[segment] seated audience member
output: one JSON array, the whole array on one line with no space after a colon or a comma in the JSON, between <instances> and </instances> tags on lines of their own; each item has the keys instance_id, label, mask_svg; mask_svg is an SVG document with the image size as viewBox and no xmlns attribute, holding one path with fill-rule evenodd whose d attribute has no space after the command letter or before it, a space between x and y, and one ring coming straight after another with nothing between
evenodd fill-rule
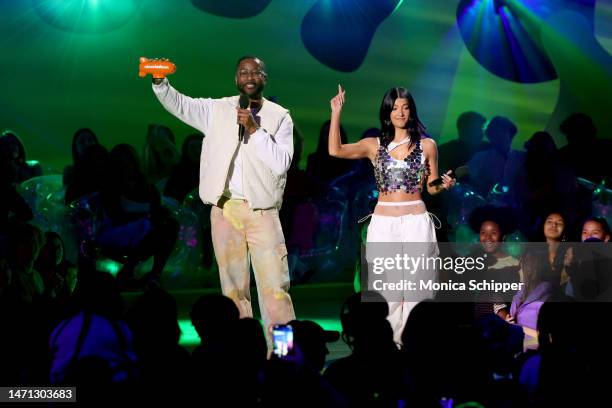
<instances>
[{"instance_id":1,"label":"seated audience member","mask_svg":"<svg viewBox=\"0 0 612 408\"><path fill-rule=\"evenodd\" d=\"M609 335L602 335L600 319L605 318L602 313L597 312L601 309L597 304L567 302L547 301L540 308L537 324L539 345L537 353L531 355L524 363L520 371L518 381L527 392L530 400L530 406L546 407L559 406L596 406L607 391L605 387L604 372L610 369L608 365L603 372L599 370L610 361L610 354L603 342L609 342Z\"/></svg>"},{"instance_id":2,"label":"seated audience member","mask_svg":"<svg viewBox=\"0 0 612 408\"><path fill-rule=\"evenodd\" d=\"M195 301L191 311L191 321L201 340L200 344L192 353L192 381L204 390L202 395L205 402L212 404L222 403L226 397L235 393L235 380L244 379L247 373L253 374L251 368L242 367L241 353L246 350L241 350L250 339L238 338L239 326L239 311L233 300L220 294L203 295ZM244 388L247 394L242 394L243 398L253 398L253 392L257 394L259 388L250 381Z\"/></svg>"},{"instance_id":3,"label":"seated audience member","mask_svg":"<svg viewBox=\"0 0 612 408\"><path fill-rule=\"evenodd\" d=\"M427 407L440 406L441 401L451 399L456 403L475 401L481 402L485 406L495 406L485 402L492 377L490 367L490 362L485 360L485 347L473 323L473 307L468 303L449 303L426 300L416 305L409 315L402 337L403 349L402 367L404 371L402 393L403 406Z\"/></svg>"},{"instance_id":4,"label":"seated audience member","mask_svg":"<svg viewBox=\"0 0 612 408\"><path fill-rule=\"evenodd\" d=\"M504 238L516 228L516 220L512 209L505 207L482 206L474 210L469 219L469 224L473 231L479 234L480 248L472 255L476 257L486 255L486 268L481 271L472 271L466 274L465 279L492 280L498 282L517 283L521 280L518 260L505 252L504 243ZM490 291L483 291L476 294L476 306L475 310L477 318L489 313L495 313L503 319L507 318L509 311L509 305L512 294L508 295L506 299L496 292Z\"/></svg>"},{"instance_id":5,"label":"seated audience member","mask_svg":"<svg viewBox=\"0 0 612 408\"><path fill-rule=\"evenodd\" d=\"M190 375L191 359L188 351L179 345L181 331L178 324L178 313L176 301L172 295L160 288L151 288L144 293L129 310L127 316L127 321L133 336L134 349L138 358L139 375L139 382L144 400L150 402L161 400L167 402L171 400L178 401L187 401L189 396L194 397L191 393Z\"/></svg>"},{"instance_id":6,"label":"seated audience member","mask_svg":"<svg viewBox=\"0 0 612 408\"><path fill-rule=\"evenodd\" d=\"M65 204L69 205L74 201L82 197L95 193L100 193L103 189L110 172L109 165L109 152L105 147L99 144L93 144L85 149L80 158L74 166L74 174L69 177L66 181Z\"/></svg>"},{"instance_id":7,"label":"seated audience member","mask_svg":"<svg viewBox=\"0 0 612 408\"><path fill-rule=\"evenodd\" d=\"M612 155L612 141L606 138L597 138L597 130L590 116L584 113L574 113L564 120L560 126L560 130L566 137L567 141L567 145L563 146L559 151L561 161L574 170L576 176L585 178L595 183L599 183L603 181L609 182L611 174L609 163L609 159Z\"/></svg>"},{"instance_id":8,"label":"seated audience member","mask_svg":"<svg viewBox=\"0 0 612 408\"><path fill-rule=\"evenodd\" d=\"M146 180L140 169L139 161L135 149L127 144L121 144L114 147L110 153L108 177L101 195L104 217L97 240L104 252L116 257L128 256L117 276L127 289L135 283L134 271L138 264L152 256L154 260L151 271L144 276L145 283L159 284L164 267L174 247L178 234L179 224L162 205L160 195L156 188Z\"/></svg>"},{"instance_id":9,"label":"seated audience member","mask_svg":"<svg viewBox=\"0 0 612 408\"><path fill-rule=\"evenodd\" d=\"M234 373L235 381L243 385L242 391L236 402L244 406L253 406L260 402L262 397L263 379L263 374L267 360L268 346L262 325L258 320L251 318L242 318L235 323L234 350L235 359L241 367L240 373Z\"/></svg>"},{"instance_id":10,"label":"seated audience member","mask_svg":"<svg viewBox=\"0 0 612 408\"><path fill-rule=\"evenodd\" d=\"M525 153L511 148L512 141L517 132L517 126L506 117L496 116L485 125L485 134L491 143L491 147L487 150L476 153L468 163L469 173L478 177L471 177L471 183L479 194L487 196L496 184L508 188L509 196L508 204L512 204L519 199L518 193L522 190L517 182L526 178L520 175L524 170Z\"/></svg>"},{"instance_id":11,"label":"seated audience member","mask_svg":"<svg viewBox=\"0 0 612 408\"><path fill-rule=\"evenodd\" d=\"M181 204L186 196L191 192L198 187L200 172L200 156L202 148L202 141L204 136L200 133L188 135L183 143L182 148L182 152L180 161L172 170L166 183L164 191L164 196L170 197L175 199Z\"/></svg>"},{"instance_id":12,"label":"seated audience member","mask_svg":"<svg viewBox=\"0 0 612 408\"><path fill-rule=\"evenodd\" d=\"M77 296L79 304L79 312L59 323L50 336L51 365L50 380L53 385L76 385L81 394L86 394L88 398L111 399L118 396L119 386L131 384L137 379L136 364L137 359L133 345L132 333L123 319L123 302L115 280L107 273L96 272L86 276L80 283ZM96 387L106 386L105 393L95 392ZM85 395L79 395L79 400L84 399Z\"/></svg>"},{"instance_id":13,"label":"seated audience member","mask_svg":"<svg viewBox=\"0 0 612 408\"><path fill-rule=\"evenodd\" d=\"M486 122L486 118L478 112L469 111L461 114L457 119L456 125L458 133L458 138L442 144L438 147L439 161L438 167L441 171L454 170L458 167L467 164L474 154L488 149L490 145L482 140L484 137L483 128Z\"/></svg>"},{"instance_id":14,"label":"seated audience member","mask_svg":"<svg viewBox=\"0 0 612 408\"><path fill-rule=\"evenodd\" d=\"M168 127L154 124L150 124L147 133L142 156L143 170L144 174L149 182L159 187L159 191L163 191L167 177L171 174L172 170L180 161L180 153L176 147L174 134Z\"/></svg>"},{"instance_id":15,"label":"seated audience member","mask_svg":"<svg viewBox=\"0 0 612 408\"><path fill-rule=\"evenodd\" d=\"M531 138L523 144L526 152L525 163L525 172L521 174L527 178L522 185L526 188L524 199L522 203L523 211L521 223L522 230L528 231L537 221L537 217L550 208L562 208L569 213L579 213L583 212L581 200L576 199L579 195L578 186L574 171L561 161L556 145L551 135L546 132L540 131L533 134Z\"/></svg>"},{"instance_id":16,"label":"seated audience member","mask_svg":"<svg viewBox=\"0 0 612 408\"><path fill-rule=\"evenodd\" d=\"M73 183L78 170L77 169L79 163L83 160L85 151L92 145L100 145L96 135L91 129L85 128L81 128L74 133L72 141L72 163L64 168L63 175L63 185L66 187Z\"/></svg>"},{"instance_id":17,"label":"seated audience member","mask_svg":"<svg viewBox=\"0 0 612 408\"><path fill-rule=\"evenodd\" d=\"M610 229L605 217L590 217L583 222L581 233L581 241L586 244L576 246L568 251L569 264L567 268L569 279L564 288L564 293L577 300L586 301L598 300L607 302L612 300L612 258L606 249L610 238Z\"/></svg>"},{"instance_id":18,"label":"seated audience member","mask_svg":"<svg viewBox=\"0 0 612 408\"><path fill-rule=\"evenodd\" d=\"M526 330L526 334L534 337L536 332L539 311L542 306L547 300L552 298L556 294L555 285L543 278L546 274L546 270L550 267L544 254L532 252L527 252L522 256L520 264L523 278L523 286L514 296L507 320L515 323L523 327L532 330Z\"/></svg>"},{"instance_id":19,"label":"seated audience member","mask_svg":"<svg viewBox=\"0 0 612 408\"><path fill-rule=\"evenodd\" d=\"M570 232L572 229L566 214L559 211L553 210L544 213L543 222L537 223L537 231L534 237L529 241L542 242L546 242L547 256L550 268L546 270L547 275L542 278L549 281L555 285L561 286L566 284L569 278L567 268L570 260L568 253L570 246L567 242L569 241Z\"/></svg>"},{"instance_id":20,"label":"seated audience member","mask_svg":"<svg viewBox=\"0 0 612 408\"><path fill-rule=\"evenodd\" d=\"M602 217L591 217L584 221L582 228L581 235L581 241L584 242L590 239L597 240L603 242L609 242L611 234L609 225L606 219Z\"/></svg>"},{"instance_id":21,"label":"seated audience member","mask_svg":"<svg viewBox=\"0 0 612 408\"><path fill-rule=\"evenodd\" d=\"M0 161L0 198L0 229L0 263L6 262L9 255L10 236L13 226L28 222L33 219L33 213L27 202L17 191L13 182L13 168L11 164L5 161Z\"/></svg>"},{"instance_id":22,"label":"seated audience member","mask_svg":"<svg viewBox=\"0 0 612 408\"><path fill-rule=\"evenodd\" d=\"M77 282L76 266L65 259L64 247L64 243L59 234L49 231L44 234L45 242L41 249L35 264L36 270L40 273L44 283L45 288L45 292L49 297L59 299L65 300L71 296L75 289Z\"/></svg>"},{"instance_id":23,"label":"seated audience member","mask_svg":"<svg viewBox=\"0 0 612 408\"><path fill-rule=\"evenodd\" d=\"M16 298L23 303L30 303L34 301L45 293L45 284L39 272L35 269L34 264L44 243L44 236L42 232L38 227L28 224L20 224L15 226L10 235L8 262L10 281L10 289Z\"/></svg>"},{"instance_id":24,"label":"seated audience member","mask_svg":"<svg viewBox=\"0 0 612 408\"><path fill-rule=\"evenodd\" d=\"M192 323L201 340L201 344L196 348L192 354L196 358L198 355L215 357L215 350L224 348L232 325L239 319L239 312L235 303L228 297L218 294L212 294L203 296L197 299L193 306L190 314Z\"/></svg>"},{"instance_id":25,"label":"seated audience member","mask_svg":"<svg viewBox=\"0 0 612 408\"><path fill-rule=\"evenodd\" d=\"M388 310L388 305L380 294L373 292L366 292L352 294L344 303L341 310L342 338L351 349L351 355L337 360L331 363L324 373L324 378L340 393L350 406L396 406L401 394L402 368L401 356L393 337L393 332L390 324L387 320Z\"/></svg>"},{"instance_id":26,"label":"seated audience member","mask_svg":"<svg viewBox=\"0 0 612 408\"><path fill-rule=\"evenodd\" d=\"M308 156L306 170L307 174L319 183L327 184L335 179L351 170L353 165L350 160L336 158L329 155L328 150L328 142L330 121L328 120L321 127L316 151ZM348 139L345 130L341 127L341 139L342 143L346 144Z\"/></svg>"},{"instance_id":27,"label":"seated audience member","mask_svg":"<svg viewBox=\"0 0 612 408\"><path fill-rule=\"evenodd\" d=\"M283 204L279 212L279 216L289 251L294 244L292 237L295 236L299 242L309 239L312 234L307 233L303 234L292 234L297 222L301 226L308 223L307 228L311 229L315 227L312 219L304 220L298 219L303 212L305 206L312 207L312 199L323 195L326 189L324 184L314 179L307 171L300 169L300 163L303 150L304 138L298 127L294 123L293 132L293 139L294 151L293 158L287 173L287 179L283 195Z\"/></svg>"},{"instance_id":28,"label":"seated audience member","mask_svg":"<svg viewBox=\"0 0 612 408\"><path fill-rule=\"evenodd\" d=\"M318 324L309 320L294 320L287 323L293 328L294 342L299 346L304 358L305 363L318 373L322 372L325 364L326 357L329 353L327 344L338 340L340 336L337 331L329 331L325 330Z\"/></svg>"},{"instance_id":29,"label":"seated audience member","mask_svg":"<svg viewBox=\"0 0 612 408\"><path fill-rule=\"evenodd\" d=\"M26 150L24 144L14 131L4 130L0 136L0 161L7 164L11 169L11 183L18 184L35 177L42 175L42 166L36 161L28 161L26 158Z\"/></svg>"}]
</instances>

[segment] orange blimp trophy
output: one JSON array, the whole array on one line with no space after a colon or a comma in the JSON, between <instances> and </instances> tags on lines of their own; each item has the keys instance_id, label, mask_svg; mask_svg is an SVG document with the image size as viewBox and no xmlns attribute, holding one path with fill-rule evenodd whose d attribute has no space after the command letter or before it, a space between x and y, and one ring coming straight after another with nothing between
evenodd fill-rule
<instances>
[{"instance_id":1,"label":"orange blimp trophy","mask_svg":"<svg viewBox=\"0 0 612 408\"><path fill-rule=\"evenodd\" d=\"M176 65L168 59L150 59L143 57L140 58L139 72L139 76L143 77L150 74L156 79L160 79L164 78L168 75L174 73L176 70Z\"/></svg>"}]
</instances>

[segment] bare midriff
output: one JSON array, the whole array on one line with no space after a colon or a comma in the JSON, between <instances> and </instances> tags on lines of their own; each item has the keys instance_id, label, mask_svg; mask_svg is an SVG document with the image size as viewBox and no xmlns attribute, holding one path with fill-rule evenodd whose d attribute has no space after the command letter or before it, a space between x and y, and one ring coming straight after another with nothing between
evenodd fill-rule
<instances>
[{"instance_id":1,"label":"bare midriff","mask_svg":"<svg viewBox=\"0 0 612 408\"><path fill-rule=\"evenodd\" d=\"M412 214L422 214L427 212L425 205L422 200L421 193L408 193L401 191L392 192L379 194L378 203L383 203L382 205L378 204L374 210L374 215L391 216L402 216Z\"/></svg>"}]
</instances>

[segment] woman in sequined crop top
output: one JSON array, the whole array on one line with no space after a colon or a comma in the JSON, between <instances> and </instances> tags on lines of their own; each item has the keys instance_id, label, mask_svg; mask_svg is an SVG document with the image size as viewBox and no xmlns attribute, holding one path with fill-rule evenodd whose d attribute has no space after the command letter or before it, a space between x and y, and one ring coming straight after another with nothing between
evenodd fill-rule
<instances>
[{"instance_id":1,"label":"woman in sequined crop top","mask_svg":"<svg viewBox=\"0 0 612 408\"><path fill-rule=\"evenodd\" d=\"M345 99L345 92L339 85L339 92L331 101L331 120L328 146L329 154L334 157L349 159L369 158L373 164L378 188L380 193L378 203L396 203L421 200L421 192L425 182L429 183L439 177L437 165L438 161L436 144L432 139L425 136L425 128L419 119L413 96L404 88L392 88L385 94L380 108L381 138L366 138L356 143L342 144L340 140L340 119ZM427 187L429 194L437 194L454 185L454 180L447 175L442 175L443 184ZM395 215L386 212L380 215Z\"/></svg>"},{"instance_id":2,"label":"woman in sequined crop top","mask_svg":"<svg viewBox=\"0 0 612 408\"><path fill-rule=\"evenodd\" d=\"M425 128L419 119L413 96L404 88L393 88L386 92L381 103L379 114L382 136L378 138L366 138L356 143L342 144L340 137L340 119L345 100L345 91L339 86L337 95L331 99L331 120L328 145L329 154L334 157L348 159L369 158L373 164L379 195L378 201L367 231L367 252L371 243L383 243L402 242L425 243L429 251L425 256L437 256L438 252L433 217L427 210L421 198L422 189L426 186L428 193L434 195L452 187L456 181L446 174L441 176L442 184L430 183L439 178L437 150L435 142L425 135ZM433 292L421 291L417 294L400 294L401 299L390 299L383 293L389 304L389 320L393 329L395 342L401 343L401 334L410 310L418 301L433 296ZM437 279L428 271L424 271L426 279ZM393 276L386 281L393 282ZM420 276L418 272L414 276Z\"/></svg>"}]
</instances>

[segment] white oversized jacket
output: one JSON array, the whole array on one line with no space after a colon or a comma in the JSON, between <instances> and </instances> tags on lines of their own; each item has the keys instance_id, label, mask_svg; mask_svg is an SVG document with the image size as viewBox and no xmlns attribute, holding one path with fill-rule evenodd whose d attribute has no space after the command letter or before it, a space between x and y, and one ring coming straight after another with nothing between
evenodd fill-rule
<instances>
[{"instance_id":1,"label":"white oversized jacket","mask_svg":"<svg viewBox=\"0 0 612 408\"><path fill-rule=\"evenodd\" d=\"M182 121L202 132L206 135L203 141L200 165L200 174L199 195L203 202L217 205L224 192L231 163L238 146L237 108L239 96L226 97L218 99L204 98L192 98L177 92L165 78L161 84L153 86L153 91L165 109ZM293 123L288 111L279 105L264 98L261 108L257 115L260 120L261 128L249 136L245 135L246 142L241 149L242 159L243 193L251 209L259 209L280 208L288 170L293 156Z\"/></svg>"}]
</instances>

